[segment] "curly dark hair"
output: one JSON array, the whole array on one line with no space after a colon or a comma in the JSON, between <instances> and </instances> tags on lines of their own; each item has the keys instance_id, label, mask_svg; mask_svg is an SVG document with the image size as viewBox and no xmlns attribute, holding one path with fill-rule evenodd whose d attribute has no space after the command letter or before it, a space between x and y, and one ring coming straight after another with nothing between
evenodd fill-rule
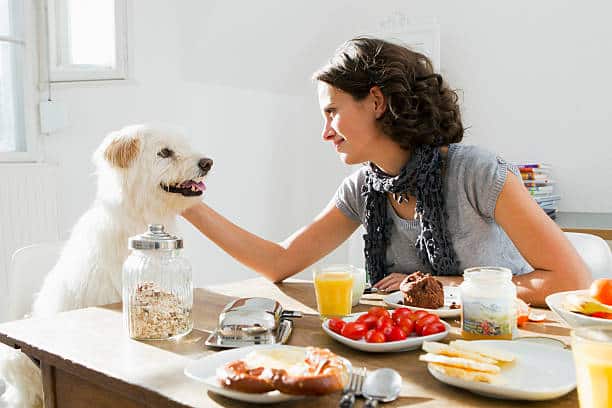
<instances>
[{"instance_id":1,"label":"curly dark hair","mask_svg":"<svg viewBox=\"0 0 612 408\"><path fill-rule=\"evenodd\" d=\"M313 74L313 79L324 82L349 94L356 100L363 100L369 93L372 86L379 86L387 102L386 110L379 120L384 133L388 135L405 150L421 144L439 146L462 141L464 129L461 120L457 93L448 87L440 75L434 72L431 61L424 55L397 44L379 39L364 37L359 37L348 41L339 48L328 64Z\"/></svg>"}]
</instances>

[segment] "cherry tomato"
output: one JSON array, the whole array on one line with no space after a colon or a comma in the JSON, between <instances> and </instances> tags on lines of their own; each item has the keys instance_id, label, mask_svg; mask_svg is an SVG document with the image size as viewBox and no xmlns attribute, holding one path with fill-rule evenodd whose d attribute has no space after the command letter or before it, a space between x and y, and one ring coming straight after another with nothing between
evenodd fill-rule
<instances>
[{"instance_id":1,"label":"cherry tomato","mask_svg":"<svg viewBox=\"0 0 612 408\"><path fill-rule=\"evenodd\" d=\"M436 315L430 314L426 315L415 322L415 330L418 335L422 335L422 331L423 327L431 323L440 321L439 317Z\"/></svg>"},{"instance_id":2,"label":"cherry tomato","mask_svg":"<svg viewBox=\"0 0 612 408\"><path fill-rule=\"evenodd\" d=\"M392 324L388 324L390 325L385 325L381 330L384 335L386 340L388 341L388 339L391 333L396 326Z\"/></svg>"},{"instance_id":3,"label":"cherry tomato","mask_svg":"<svg viewBox=\"0 0 612 408\"><path fill-rule=\"evenodd\" d=\"M349 322L342 328L341 335L348 338L355 340L359 340L359 339L363 338L367 331L367 327L365 324L356 322Z\"/></svg>"},{"instance_id":4,"label":"cherry tomato","mask_svg":"<svg viewBox=\"0 0 612 408\"><path fill-rule=\"evenodd\" d=\"M408 337L413 332L414 328L414 323L409 316L405 316L407 317L400 318L396 323L397 327L398 327L404 331Z\"/></svg>"},{"instance_id":5,"label":"cherry tomato","mask_svg":"<svg viewBox=\"0 0 612 408\"><path fill-rule=\"evenodd\" d=\"M378 318L378 319L376 323L376 329L379 330L383 330L383 328L390 325L391 326L393 326L393 321L390 317L386 317L385 316Z\"/></svg>"},{"instance_id":6,"label":"cherry tomato","mask_svg":"<svg viewBox=\"0 0 612 408\"><path fill-rule=\"evenodd\" d=\"M420 310L416 310L418 311L414 311L409 317L415 322L428 314L426 311Z\"/></svg>"},{"instance_id":7,"label":"cherry tomato","mask_svg":"<svg viewBox=\"0 0 612 408\"><path fill-rule=\"evenodd\" d=\"M365 338L367 343L382 343L386 341L385 336L382 332L372 329L366 333L366 334Z\"/></svg>"},{"instance_id":8,"label":"cherry tomato","mask_svg":"<svg viewBox=\"0 0 612 408\"><path fill-rule=\"evenodd\" d=\"M375 306L370 308L369 309L367 313L378 317L390 317L389 313L386 308Z\"/></svg>"},{"instance_id":9,"label":"cherry tomato","mask_svg":"<svg viewBox=\"0 0 612 408\"><path fill-rule=\"evenodd\" d=\"M346 322L341 319L335 318L333 318L328 321L328 325L329 329L335 332L340 334L342 330L346 324Z\"/></svg>"},{"instance_id":10,"label":"cherry tomato","mask_svg":"<svg viewBox=\"0 0 612 408\"><path fill-rule=\"evenodd\" d=\"M597 279L591 284L590 289L590 294L593 298L602 303L608 305L612 305L612 279Z\"/></svg>"},{"instance_id":11,"label":"cherry tomato","mask_svg":"<svg viewBox=\"0 0 612 408\"><path fill-rule=\"evenodd\" d=\"M392 315L392 319L397 323L397 321L403 317L406 317L412 314L412 310L405 308L397 308L399 309L395 309Z\"/></svg>"},{"instance_id":12,"label":"cherry tomato","mask_svg":"<svg viewBox=\"0 0 612 408\"><path fill-rule=\"evenodd\" d=\"M368 313L367 313L358 317L356 321L360 323L365 323L369 330L370 329L375 329L378 318L377 316L372 315Z\"/></svg>"},{"instance_id":13,"label":"cherry tomato","mask_svg":"<svg viewBox=\"0 0 612 408\"><path fill-rule=\"evenodd\" d=\"M423 327L422 332L422 336L426 336L442 332L446 330L445 326L442 322L438 321L434 321L434 322L428 324Z\"/></svg>"},{"instance_id":14,"label":"cherry tomato","mask_svg":"<svg viewBox=\"0 0 612 408\"><path fill-rule=\"evenodd\" d=\"M385 337L387 341L398 341L406 339L407 336L405 332L398 327L397 326L393 326L388 333L385 333Z\"/></svg>"},{"instance_id":15,"label":"cherry tomato","mask_svg":"<svg viewBox=\"0 0 612 408\"><path fill-rule=\"evenodd\" d=\"M608 319L612 319L612 313L604 312L595 312L591 314L588 316L594 317Z\"/></svg>"}]
</instances>

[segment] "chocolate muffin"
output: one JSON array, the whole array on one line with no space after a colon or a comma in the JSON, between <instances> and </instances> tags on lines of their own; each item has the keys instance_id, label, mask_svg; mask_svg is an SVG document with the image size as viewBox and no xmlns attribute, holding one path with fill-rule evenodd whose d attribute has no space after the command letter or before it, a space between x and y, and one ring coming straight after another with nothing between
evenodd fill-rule
<instances>
[{"instance_id":1,"label":"chocolate muffin","mask_svg":"<svg viewBox=\"0 0 612 408\"><path fill-rule=\"evenodd\" d=\"M444 295L442 283L430 275L418 271L407 276L400 285L400 290L404 296L404 305L432 309L436 309L444 305Z\"/></svg>"}]
</instances>

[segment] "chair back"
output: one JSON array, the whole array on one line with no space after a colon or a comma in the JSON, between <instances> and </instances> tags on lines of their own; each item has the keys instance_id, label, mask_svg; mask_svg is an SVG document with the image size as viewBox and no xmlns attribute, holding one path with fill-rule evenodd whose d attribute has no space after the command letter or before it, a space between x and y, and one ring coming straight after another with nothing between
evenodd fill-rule
<instances>
[{"instance_id":1,"label":"chair back","mask_svg":"<svg viewBox=\"0 0 612 408\"><path fill-rule=\"evenodd\" d=\"M39 243L20 248L13 253L8 275L8 320L15 320L23 318L26 314L30 313L35 294L40 290L44 279L47 274L53 267L57 261L64 244L64 241Z\"/></svg>"},{"instance_id":2,"label":"chair back","mask_svg":"<svg viewBox=\"0 0 612 408\"><path fill-rule=\"evenodd\" d=\"M607 242L598 236L583 233L565 232L566 236L573 245L591 272L593 279L604 278L612 278L612 252Z\"/></svg>"}]
</instances>

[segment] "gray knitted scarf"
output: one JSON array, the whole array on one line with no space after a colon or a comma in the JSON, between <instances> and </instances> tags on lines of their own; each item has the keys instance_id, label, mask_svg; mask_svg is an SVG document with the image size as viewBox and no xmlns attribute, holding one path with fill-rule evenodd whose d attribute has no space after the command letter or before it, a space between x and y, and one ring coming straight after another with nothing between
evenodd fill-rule
<instances>
[{"instance_id":1,"label":"gray knitted scarf","mask_svg":"<svg viewBox=\"0 0 612 408\"><path fill-rule=\"evenodd\" d=\"M398 176L390 176L371 163L366 175L366 181L361 194L365 196L365 222L366 236L364 234L366 266L372 285L388 274L388 268L386 262L386 249L390 239L390 225L393 221L387 217L387 193L391 193L395 197L405 197L409 194L416 197L416 217L420 222L421 231L415 244L419 257L425 264L429 264L434 275L454 275L459 267L447 227L447 216L443 194L442 175L443 160L438 147L426 145L420 145L411 152L411 157Z\"/></svg>"}]
</instances>

